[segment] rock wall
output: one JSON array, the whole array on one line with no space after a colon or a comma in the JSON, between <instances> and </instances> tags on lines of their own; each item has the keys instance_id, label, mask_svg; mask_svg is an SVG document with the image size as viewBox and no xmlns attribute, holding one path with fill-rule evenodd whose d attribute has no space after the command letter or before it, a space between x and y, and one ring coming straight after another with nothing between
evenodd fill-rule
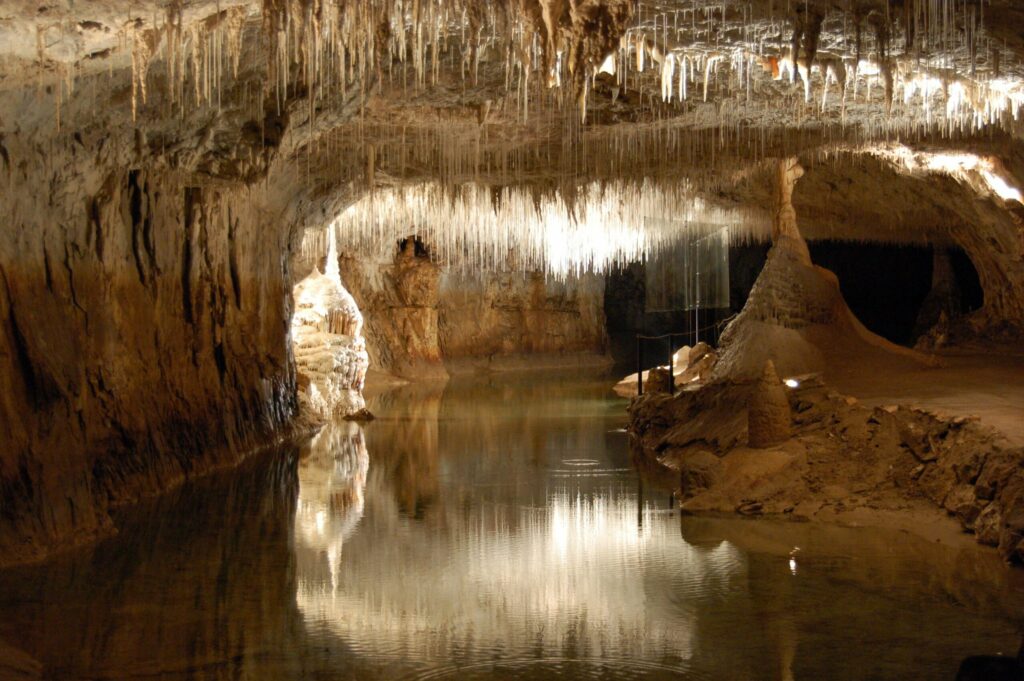
<instances>
[{"instance_id":1,"label":"rock wall","mask_svg":"<svg viewBox=\"0 0 1024 681\"><path fill-rule=\"evenodd\" d=\"M607 342L603 306L604 280L596 275L586 275L564 282L548 281L538 273L495 272L466 276L450 273L443 276L440 288L439 315L440 343L443 355L453 369L515 367L521 362L528 365L539 356L546 356L547 363L573 365L580 361L602 361L607 351Z\"/></svg>"},{"instance_id":2,"label":"rock wall","mask_svg":"<svg viewBox=\"0 0 1024 681\"><path fill-rule=\"evenodd\" d=\"M440 351L438 326L439 270L427 257L417 257L415 241L409 240L404 247L375 258L360 256L341 256L341 276L365 316L365 333L371 368L397 375L429 378L446 376Z\"/></svg>"},{"instance_id":3,"label":"rock wall","mask_svg":"<svg viewBox=\"0 0 1024 681\"><path fill-rule=\"evenodd\" d=\"M285 237L266 238L263 221L250 209L247 192L184 185L143 170L110 166L99 172L82 172L72 154L51 156L48 177L37 175L38 150L7 142L14 169L8 173L3 211L14 224L0 235L0 429L8 435L0 455L0 562L40 556L52 544L84 540L109 526L108 508L156 491L235 457L263 442L286 424L295 410L294 381L286 339L290 310Z\"/></svg>"},{"instance_id":4,"label":"rock wall","mask_svg":"<svg viewBox=\"0 0 1024 681\"><path fill-rule=\"evenodd\" d=\"M179 116L166 116L157 92L150 92L149 108L133 121L127 98L133 90L132 74L123 69L79 78L75 94L60 103L61 126L54 122L55 107L34 87L0 89L0 211L8 221L0 238L0 565L41 558L57 548L84 543L112 530L110 509L179 484L184 479L239 460L247 453L285 433L296 410L296 382L288 339L291 304L290 259L306 221L332 200L345 200L343 191L325 199L322 187L302 179L292 166L297 150L317 136L301 97L261 105L243 97L260 73L240 70L235 88L225 90L219 107L200 107ZM345 104L330 116L322 112L315 125L325 126L350 111ZM96 93L110 93L110 102L100 102Z\"/></svg>"},{"instance_id":5,"label":"rock wall","mask_svg":"<svg viewBox=\"0 0 1024 681\"><path fill-rule=\"evenodd\" d=\"M1011 187L1020 187L1024 176L1024 147L1019 138L997 137L990 141L973 141L963 149L918 148L908 157L946 155L955 159L969 149L992 168L988 174L975 170L929 171L913 165L908 169L904 156L894 158L885 151L863 154L840 154L834 162L813 164L793 196L793 203L800 218L800 231L810 240L825 238L957 246L967 254L978 274L985 295L982 308L964 317L959 340L995 339L1019 340L1024 324L1024 207L1017 199L999 197L986 177L1000 177ZM764 182L760 194L746 194L742 200L767 202Z\"/></svg>"},{"instance_id":6,"label":"rock wall","mask_svg":"<svg viewBox=\"0 0 1024 681\"><path fill-rule=\"evenodd\" d=\"M603 306L604 281L593 274L565 282L546 281L540 274L500 272L466 275L449 272L433 263L423 245L409 239L402 247L374 258L360 257L341 257L341 277L363 312L371 367L402 377L427 378L445 377L450 371L546 366L576 366L582 361L604 363L607 344Z\"/></svg>"}]
</instances>

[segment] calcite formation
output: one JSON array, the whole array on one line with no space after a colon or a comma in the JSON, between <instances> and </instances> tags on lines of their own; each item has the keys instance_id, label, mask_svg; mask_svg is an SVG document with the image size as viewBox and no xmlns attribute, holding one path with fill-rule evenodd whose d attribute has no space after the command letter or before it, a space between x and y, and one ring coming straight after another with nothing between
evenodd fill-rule
<instances>
[{"instance_id":1,"label":"calcite formation","mask_svg":"<svg viewBox=\"0 0 1024 681\"><path fill-rule=\"evenodd\" d=\"M724 331L720 340L720 356L713 373L714 378L723 380L758 377L768 360L783 377L821 371L829 360L869 352L887 352L916 362L927 363L929 358L893 344L867 330L856 318L845 303L834 274L812 264L806 243L799 230L792 201L794 185L805 174L795 158L778 160L775 187L775 217L773 223L773 242L764 267L757 279L742 310Z\"/></svg>"},{"instance_id":2,"label":"calcite formation","mask_svg":"<svg viewBox=\"0 0 1024 681\"><path fill-rule=\"evenodd\" d=\"M603 353L602 280L589 271L644 257L674 237L730 225L737 239L766 239L789 218L788 203L773 204L770 194L790 195L805 237L940 242L962 247L977 268L986 302L950 335L1019 338L1024 313L1020 187L1024 164L1020 139L1024 68L1016 2L954 3L937 17L935 0L844 5L813 0L802 17L766 0L709 4L612 0L294 2L241 0L15 3L0 11L0 213L7 218L0 240L0 564L34 559L112 531L111 510L226 464L288 434L318 375L334 377L317 387L321 412L359 383L364 360L355 337L328 314L299 327L325 335L300 384L291 339L294 285L312 271L301 248L306 230L338 225L346 261L341 277L366 318L363 333L372 367L442 375L453 360L482 366L529 353ZM815 327L837 326L871 347L830 281L791 249L775 249L711 376L757 374L769 348L794 347L793 356L772 355L782 376L817 363ZM419 234L435 259L394 260L393 240ZM808 170L797 190L776 181L795 172L794 155ZM365 248L367 234L388 251L381 257Z\"/></svg>"},{"instance_id":3,"label":"calcite formation","mask_svg":"<svg viewBox=\"0 0 1024 681\"><path fill-rule=\"evenodd\" d=\"M429 253L430 246L409 238L389 259L386 253L375 260L357 257L342 257L343 274L367 319L366 333L372 368L402 377L437 378L465 370L509 368L544 361L547 366L605 363L607 345L603 309L603 281L592 274L561 282L547 279L539 273L499 272L460 274L433 263Z\"/></svg>"},{"instance_id":4,"label":"calcite formation","mask_svg":"<svg viewBox=\"0 0 1024 681\"><path fill-rule=\"evenodd\" d=\"M332 249L328 257L326 274L316 270L295 287L295 305L291 330L298 381L299 405L320 420L327 420L334 416L352 416L366 409L362 394L369 362L362 333L363 318L353 298L345 289L339 277L336 252Z\"/></svg>"},{"instance_id":5,"label":"calcite formation","mask_svg":"<svg viewBox=\"0 0 1024 681\"><path fill-rule=\"evenodd\" d=\"M754 388L747 406L748 436L748 443L751 447L763 448L778 444L788 439L791 434L791 416L789 403L782 383L775 371L771 360L766 360L762 374Z\"/></svg>"}]
</instances>

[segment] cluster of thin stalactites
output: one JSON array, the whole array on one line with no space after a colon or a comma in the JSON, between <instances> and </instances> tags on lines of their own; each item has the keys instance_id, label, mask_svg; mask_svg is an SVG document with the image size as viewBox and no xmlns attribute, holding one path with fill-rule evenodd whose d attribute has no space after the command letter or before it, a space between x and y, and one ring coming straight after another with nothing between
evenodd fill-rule
<instances>
[{"instance_id":1,"label":"cluster of thin stalactites","mask_svg":"<svg viewBox=\"0 0 1024 681\"><path fill-rule=\"evenodd\" d=\"M564 18L550 17L555 4L539 0L363 0L262 0L258 15L250 3L225 3L208 16L189 13L181 2L171 2L162 15L128 21L120 32L122 52L131 55L133 116L150 99L156 81L176 109L218 105L238 76L244 50L252 50L259 58L259 108L304 93L314 111L370 83L400 82L402 87L426 88L452 76L475 85L482 62L504 63L505 107L523 123L553 103L564 114L585 122L599 79L617 95L626 89L639 95L631 105L658 115L706 116L699 103L728 101L713 114L769 125L815 122L838 126L867 126L875 136L922 126L952 133L1017 120L1024 102L1019 60L988 35L983 6L939 0L907 0L901 12L843 11L811 4L811 11L766 16L744 1L659 3L657 9L640 2L619 36L586 36L584 10L563 6ZM59 102L74 87L75 65L59 69L64 77L55 92ZM565 97L546 98L540 93L572 83L574 91ZM157 63L163 63L165 78L151 78ZM586 54L583 72L570 54ZM589 39L601 46L595 51L585 49ZM783 108L762 106L765 101L784 104Z\"/></svg>"}]
</instances>

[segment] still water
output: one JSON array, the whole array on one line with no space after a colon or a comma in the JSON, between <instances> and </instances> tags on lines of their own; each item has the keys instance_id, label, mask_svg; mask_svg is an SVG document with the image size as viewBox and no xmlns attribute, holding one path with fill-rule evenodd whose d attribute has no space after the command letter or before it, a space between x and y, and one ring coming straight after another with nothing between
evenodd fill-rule
<instances>
[{"instance_id":1,"label":"still water","mask_svg":"<svg viewBox=\"0 0 1024 681\"><path fill-rule=\"evenodd\" d=\"M926 542L906 534L770 521L682 517L671 507L671 485L638 472L631 460L623 428L625 403L612 395L608 379L577 377L556 379L455 381L445 386L408 386L376 397L370 405L379 418L365 427L339 421L301 449L256 458L235 471L197 482L120 518L121 533L109 541L42 566L0 573L0 654L48 678L267 679L952 679L962 656L1016 651L1024 625L1024 574L1005 568L991 552Z\"/></svg>"}]
</instances>

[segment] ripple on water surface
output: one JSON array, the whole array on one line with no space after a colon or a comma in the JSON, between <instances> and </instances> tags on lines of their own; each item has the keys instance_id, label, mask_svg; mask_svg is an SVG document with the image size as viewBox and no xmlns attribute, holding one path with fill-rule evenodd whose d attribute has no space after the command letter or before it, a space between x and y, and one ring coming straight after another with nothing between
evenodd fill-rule
<instances>
[{"instance_id":1,"label":"ripple on water surface","mask_svg":"<svg viewBox=\"0 0 1024 681\"><path fill-rule=\"evenodd\" d=\"M1024 581L989 552L931 544L903 534L764 521L683 517L670 508L671 489L656 486L634 471L623 433L623 402L610 396L607 382L533 380L519 384L461 383L396 391L372 408L381 418L367 425L333 423L296 456L276 456L192 485L125 518L118 538L44 566L0 575L0 642L37 659L54 678L275 679L724 679L951 679L962 656L1016 651L1024 612Z\"/></svg>"}]
</instances>

